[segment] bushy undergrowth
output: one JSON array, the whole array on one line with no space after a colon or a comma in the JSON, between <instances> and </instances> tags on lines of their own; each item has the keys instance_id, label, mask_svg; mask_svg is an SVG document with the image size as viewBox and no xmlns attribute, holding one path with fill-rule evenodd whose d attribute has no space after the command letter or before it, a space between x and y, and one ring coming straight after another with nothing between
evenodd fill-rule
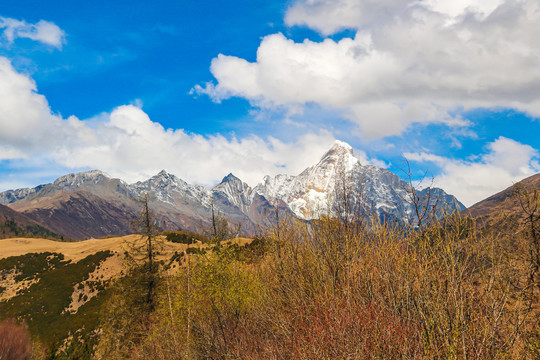
<instances>
[{"instance_id":1,"label":"bushy undergrowth","mask_svg":"<svg viewBox=\"0 0 540 360\"><path fill-rule=\"evenodd\" d=\"M536 359L540 351L538 284L531 284L525 253L526 239L478 235L473 221L456 215L417 231L409 231L375 222L369 224L345 221L336 217L325 217L309 224L290 219L277 221L271 230L245 247L231 246L215 247L203 254L188 254L181 258L182 266L178 275L162 275L157 309L144 319L144 329L136 339L126 336L122 353L117 358L152 359L494 359L518 358ZM102 343L114 335L113 331L103 333Z\"/></svg>"},{"instance_id":2,"label":"bushy undergrowth","mask_svg":"<svg viewBox=\"0 0 540 360\"><path fill-rule=\"evenodd\" d=\"M166 236L167 241L174 242L174 243L191 244L195 243L197 241L204 243L208 243L209 239L207 236L193 232L185 231L166 231L161 234Z\"/></svg>"},{"instance_id":3,"label":"bushy undergrowth","mask_svg":"<svg viewBox=\"0 0 540 360\"><path fill-rule=\"evenodd\" d=\"M14 271L18 273L14 281L22 281L39 275L48 270L60 267L67 264L64 260L64 255L56 253L46 252L44 253L30 253L18 256L8 257L0 260L0 275L5 274L10 271Z\"/></svg>"}]
</instances>

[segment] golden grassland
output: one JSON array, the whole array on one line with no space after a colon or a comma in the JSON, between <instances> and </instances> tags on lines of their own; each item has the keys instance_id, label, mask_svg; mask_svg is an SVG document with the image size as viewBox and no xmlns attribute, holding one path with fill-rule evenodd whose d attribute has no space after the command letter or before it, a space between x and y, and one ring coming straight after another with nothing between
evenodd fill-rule
<instances>
[{"instance_id":1,"label":"golden grassland","mask_svg":"<svg viewBox=\"0 0 540 360\"><path fill-rule=\"evenodd\" d=\"M47 239L35 238L18 238L0 239L0 259L12 256L18 256L30 253L41 253L46 252L59 253L63 254L66 260L78 261L87 256L94 253L107 250L118 253L122 253L130 249L126 245L127 242L134 243L145 241L141 235L134 234L125 236L83 240L75 242L66 242ZM175 251L184 251L189 247L185 244L181 244L168 242L164 248L164 257ZM236 238L231 240L233 243L244 244L251 240L246 238ZM165 241L165 236L159 236L157 240Z\"/></svg>"},{"instance_id":2,"label":"golden grassland","mask_svg":"<svg viewBox=\"0 0 540 360\"><path fill-rule=\"evenodd\" d=\"M0 259L12 256L18 256L29 253L41 253L46 252L59 253L63 254L66 260L78 261L91 254L108 250L117 253L122 253L128 250L125 242L135 242L142 241L141 235L127 235L129 236L114 237L99 239L92 239L74 242L66 242L34 238L13 238L0 240ZM172 244L167 245L172 251L177 250L185 250L185 245L181 244Z\"/></svg>"},{"instance_id":3,"label":"golden grassland","mask_svg":"<svg viewBox=\"0 0 540 360\"><path fill-rule=\"evenodd\" d=\"M103 251L110 251L112 255L103 261L89 277L86 281L98 279L106 281L119 276L126 268L124 253L134 246L141 246L144 242L144 238L140 235L135 234L125 236L109 237L72 242L67 242L38 238L18 238L0 239L0 260L10 257L15 257L33 253L47 253L62 254L65 260L75 263L93 254ZM4 289L0 294L0 301L12 298L39 280L34 278L16 282L17 271L0 276L0 287ZM160 245L160 250L156 257L158 261L168 261L174 253L183 253L189 248L205 248L209 245L198 242L190 245L165 241L165 236L156 236L156 240ZM70 306L70 311L76 311L81 303L78 299L80 294L91 296L92 292L85 287L81 289L74 289L72 306ZM230 244L244 245L252 239L242 238L230 239Z\"/></svg>"}]
</instances>

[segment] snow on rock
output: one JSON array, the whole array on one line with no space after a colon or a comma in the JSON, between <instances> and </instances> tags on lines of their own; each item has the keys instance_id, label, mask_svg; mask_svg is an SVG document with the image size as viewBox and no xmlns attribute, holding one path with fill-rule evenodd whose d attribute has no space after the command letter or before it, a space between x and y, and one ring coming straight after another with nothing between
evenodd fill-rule
<instances>
[{"instance_id":1,"label":"snow on rock","mask_svg":"<svg viewBox=\"0 0 540 360\"><path fill-rule=\"evenodd\" d=\"M232 204L240 209L244 214L248 214L253 198L254 194L250 186L243 182L238 178L231 173L229 173L221 182L212 189L214 193L222 193L228 200Z\"/></svg>"},{"instance_id":2,"label":"snow on rock","mask_svg":"<svg viewBox=\"0 0 540 360\"><path fill-rule=\"evenodd\" d=\"M77 173L73 173L62 176L55 180L53 184L60 187L72 188L79 187L86 184L97 184L105 180L112 179L111 176L104 172L99 170L92 170L84 172Z\"/></svg>"},{"instance_id":3,"label":"snow on rock","mask_svg":"<svg viewBox=\"0 0 540 360\"><path fill-rule=\"evenodd\" d=\"M304 219L313 219L324 213L328 213L329 208L335 194L335 185L340 182L347 182L355 197L361 199L368 211L383 218L394 217L406 222L415 221L409 217L413 213L408 200L410 193L410 185L388 170L369 165L363 166L355 156L351 146L341 141L336 141L329 151L324 154L318 163L306 169L297 176L278 175L273 178L266 176L261 184L255 186L254 191L268 198L276 198L284 201L297 216ZM462 210L463 206L452 196L439 189L440 193L446 195L445 202L454 210Z\"/></svg>"},{"instance_id":4,"label":"snow on rock","mask_svg":"<svg viewBox=\"0 0 540 360\"><path fill-rule=\"evenodd\" d=\"M131 188L136 195L140 197L146 192L150 193L157 200L169 204L174 207L177 206L177 202L184 201L195 201L200 203L205 207L209 207L211 203L211 194L209 190L199 185L193 185L188 183L172 174L171 174L163 170L158 174L143 182L139 182L130 185Z\"/></svg>"}]
</instances>

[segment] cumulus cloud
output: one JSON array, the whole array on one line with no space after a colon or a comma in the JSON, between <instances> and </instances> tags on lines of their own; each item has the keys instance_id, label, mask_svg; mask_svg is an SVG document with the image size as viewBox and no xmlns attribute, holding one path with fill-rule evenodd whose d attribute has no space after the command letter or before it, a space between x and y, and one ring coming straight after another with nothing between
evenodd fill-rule
<instances>
[{"instance_id":1,"label":"cumulus cloud","mask_svg":"<svg viewBox=\"0 0 540 360\"><path fill-rule=\"evenodd\" d=\"M256 106L268 108L305 106L310 103L320 104L323 108L338 109L359 128L363 136L370 139L400 134L414 123L443 123L449 126L462 126L468 123L454 114L458 111L482 107L504 107L516 109L535 117L540 117L540 40L540 4L535 0L405 0L305 0L294 3L286 13L285 20L288 25L305 25L327 36L347 27L356 31L355 37L336 40L327 38L319 42L308 41L296 42L279 33L266 36L261 40L255 63L233 56L220 54L212 60L210 69L216 81L193 88L197 92L209 95L216 102L235 96L248 99Z\"/></svg>"},{"instance_id":2,"label":"cumulus cloud","mask_svg":"<svg viewBox=\"0 0 540 360\"><path fill-rule=\"evenodd\" d=\"M392 17L406 11L413 3L412 1L394 0L311 0L306 0L302 1L298 1L291 6L286 13L285 18L285 22L288 26L301 25L307 26L318 31L324 35L330 35L347 28L356 29L375 27L392 20Z\"/></svg>"},{"instance_id":3,"label":"cumulus cloud","mask_svg":"<svg viewBox=\"0 0 540 360\"><path fill-rule=\"evenodd\" d=\"M41 20L35 24L27 23L26 21L10 18L0 17L0 29L4 29L3 34L4 38L11 44L16 38L26 38L43 43L56 48L61 49L63 44L65 43L65 32L55 24L49 21Z\"/></svg>"},{"instance_id":4,"label":"cumulus cloud","mask_svg":"<svg viewBox=\"0 0 540 360\"><path fill-rule=\"evenodd\" d=\"M0 140L3 148L11 147L21 152L33 152L43 149L50 149L62 145L66 137L70 138L72 142L76 142L89 131L75 117L64 120L59 116L52 113L45 97L37 92L36 84L32 79L23 74L17 72L7 58L0 57Z\"/></svg>"},{"instance_id":5,"label":"cumulus cloud","mask_svg":"<svg viewBox=\"0 0 540 360\"><path fill-rule=\"evenodd\" d=\"M540 171L540 165L538 161L539 154L537 150L530 146L504 137L500 137L487 145L487 153L474 160L456 160L428 153L407 153L403 155L410 161L423 162L432 162L442 169L442 173L434 179L436 184L455 196L466 205L469 206L507 188L517 182Z\"/></svg>"},{"instance_id":6,"label":"cumulus cloud","mask_svg":"<svg viewBox=\"0 0 540 360\"><path fill-rule=\"evenodd\" d=\"M50 162L74 169L98 168L129 181L143 180L164 169L188 181L212 186L230 171L252 185L260 181L264 175L282 173L295 174L319 160L320 156L332 145L334 138L329 132L310 133L299 137L295 141L287 143L271 137L265 138L250 136L242 139L225 137L221 135L205 136L185 132L181 129L165 129L158 122L153 122L143 110L133 105L119 106L110 113L101 114L96 119L80 120L73 116L66 119L52 113L44 96L38 93L33 80L15 70L7 59L0 57L0 156L0 160L40 158L40 162Z\"/></svg>"},{"instance_id":7,"label":"cumulus cloud","mask_svg":"<svg viewBox=\"0 0 540 360\"><path fill-rule=\"evenodd\" d=\"M99 140L92 143L76 144L57 153L57 161L69 167L96 167L130 180L139 180L155 174L161 169L165 169L188 181L206 185L211 185L230 172L252 185L260 181L265 174L290 173L295 174L316 161L331 145L334 140L333 136L326 132L301 136L294 143L286 143L271 137L265 139L255 136L239 139L234 137L229 139L221 135L209 136L188 133L181 129L174 130L163 128L159 123L153 122L143 110L131 105L118 107L108 115L107 121L100 123L94 131Z\"/></svg>"}]
</instances>

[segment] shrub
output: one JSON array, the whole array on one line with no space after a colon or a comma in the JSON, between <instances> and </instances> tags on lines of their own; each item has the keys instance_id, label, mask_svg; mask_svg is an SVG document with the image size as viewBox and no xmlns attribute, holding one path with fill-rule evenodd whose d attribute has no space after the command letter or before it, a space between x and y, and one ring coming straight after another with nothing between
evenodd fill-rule
<instances>
[{"instance_id":1,"label":"shrub","mask_svg":"<svg viewBox=\"0 0 540 360\"><path fill-rule=\"evenodd\" d=\"M162 234L166 236L167 241L174 242L174 243L191 244L195 243L196 241L200 241L206 244L209 240L209 238L203 235L194 232L184 231L177 231L173 232L171 231L167 231L162 233Z\"/></svg>"},{"instance_id":2,"label":"shrub","mask_svg":"<svg viewBox=\"0 0 540 360\"><path fill-rule=\"evenodd\" d=\"M178 275L166 278L159 292L159 304L146 323L149 327L133 348L132 358L183 359L453 359L469 358L476 359L538 358L540 351L538 325L540 314L537 297L530 297L529 261L520 256L523 246L508 247L501 239L476 232L474 222L456 215L448 217L442 222L430 222L423 225L422 231L407 230L374 221L370 224L350 224L347 219L325 216L309 224L292 219L281 219L265 236L244 247L222 244L205 253L190 247ZM517 244L528 239L514 238Z\"/></svg>"},{"instance_id":3,"label":"shrub","mask_svg":"<svg viewBox=\"0 0 540 360\"><path fill-rule=\"evenodd\" d=\"M206 250L201 248L191 247L190 247L186 249L186 253L189 254L197 254L202 255L206 253Z\"/></svg>"},{"instance_id":4,"label":"shrub","mask_svg":"<svg viewBox=\"0 0 540 360\"><path fill-rule=\"evenodd\" d=\"M0 359L15 360L25 360L30 359L32 352L32 348L30 336L26 326L17 324L14 320L10 319L0 323Z\"/></svg>"}]
</instances>

